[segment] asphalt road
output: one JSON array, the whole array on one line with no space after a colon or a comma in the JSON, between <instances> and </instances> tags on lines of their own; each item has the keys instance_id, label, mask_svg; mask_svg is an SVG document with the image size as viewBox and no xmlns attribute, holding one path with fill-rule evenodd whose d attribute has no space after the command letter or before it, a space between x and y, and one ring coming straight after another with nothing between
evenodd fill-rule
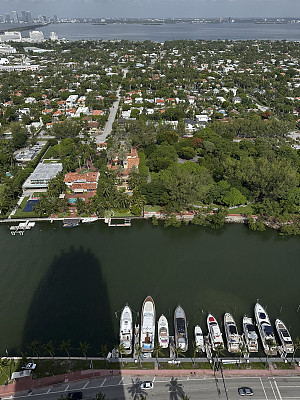
<instances>
[{"instance_id":1,"label":"asphalt road","mask_svg":"<svg viewBox=\"0 0 300 400\"><path fill-rule=\"evenodd\" d=\"M141 395L146 395L146 399L165 400L179 400L185 395L189 396L190 400L237 400L242 398L238 393L238 388L243 386L252 387L254 394L251 399L260 400L293 400L300 399L300 377L262 377L225 377L225 383L227 391L227 397L222 378L218 374L217 379L210 377L185 377L178 378L160 377L150 378L146 376L142 378L120 377L115 377L99 378L88 381L83 381L35 390L31 393L19 393L11 397L2 397L2 399L16 399L33 398L37 400L58 400L62 398L66 398L67 394L72 391L82 391L84 400L92 399L97 393L101 392L106 394L106 400L136 400L140 399ZM149 380L153 381L153 389L145 391L140 389L140 383L144 380Z\"/></svg>"}]
</instances>

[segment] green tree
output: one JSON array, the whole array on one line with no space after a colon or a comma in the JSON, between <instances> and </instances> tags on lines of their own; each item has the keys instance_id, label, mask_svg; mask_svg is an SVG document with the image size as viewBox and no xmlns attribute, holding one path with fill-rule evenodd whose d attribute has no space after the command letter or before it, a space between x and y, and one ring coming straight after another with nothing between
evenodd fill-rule
<instances>
[{"instance_id":1,"label":"green tree","mask_svg":"<svg viewBox=\"0 0 300 400\"><path fill-rule=\"evenodd\" d=\"M157 343L158 344L155 344L153 352L154 357L156 358L157 364L159 366L158 358L161 356L163 356L163 349L161 345Z\"/></svg>"},{"instance_id":2,"label":"green tree","mask_svg":"<svg viewBox=\"0 0 300 400\"><path fill-rule=\"evenodd\" d=\"M47 354L48 354L53 358L54 358L55 352L55 350L54 345L52 340L49 341L44 345L43 346Z\"/></svg>"},{"instance_id":3,"label":"green tree","mask_svg":"<svg viewBox=\"0 0 300 400\"><path fill-rule=\"evenodd\" d=\"M86 359L87 361L87 353L90 347L90 346L85 340L84 342L80 342L80 349L83 355Z\"/></svg>"},{"instance_id":4,"label":"green tree","mask_svg":"<svg viewBox=\"0 0 300 400\"><path fill-rule=\"evenodd\" d=\"M70 356L71 344L70 340L63 340L60 345L60 349L64 351L67 355L70 360Z\"/></svg>"}]
</instances>

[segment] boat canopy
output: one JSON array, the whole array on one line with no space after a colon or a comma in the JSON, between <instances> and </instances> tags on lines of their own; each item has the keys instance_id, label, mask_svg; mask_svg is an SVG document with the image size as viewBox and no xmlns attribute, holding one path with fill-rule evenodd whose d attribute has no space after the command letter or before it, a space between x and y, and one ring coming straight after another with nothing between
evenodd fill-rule
<instances>
[{"instance_id":1,"label":"boat canopy","mask_svg":"<svg viewBox=\"0 0 300 400\"><path fill-rule=\"evenodd\" d=\"M272 336L274 334L272 326L268 325L264 325L264 328L265 332L268 336Z\"/></svg>"},{"instance_id":2,"label":"boat canopy","mask_svg":"<svg viewBox=\"0 0 300 400\"><path fill-rule=\"evenodd\" d=\"M266 319L266 314L262 312L259 312L259 318L262 319Z\"/></svg>"}]
</instances>

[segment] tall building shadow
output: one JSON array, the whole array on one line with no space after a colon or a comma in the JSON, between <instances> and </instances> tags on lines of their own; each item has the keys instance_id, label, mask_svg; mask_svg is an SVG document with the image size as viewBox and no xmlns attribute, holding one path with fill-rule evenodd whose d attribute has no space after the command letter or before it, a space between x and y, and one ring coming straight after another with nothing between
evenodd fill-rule
<instances>
[{"instance_id":1,"label":"tall building shadow","mask_svg":"<svg viewBox=\"0 0 300 400\"><path fill-rule=\"evenodd\" d=\"M37 344L39 355L48 356L46 344L52 340L55 356L77 356L84 357L84 352L79 342L88 344L87 356L99 357L99 353L105 344L109 352L118 341L113 329L112 316L106 282L103 277L101 263L90 251L80 247L76 249L71 248L67 251L62 252L54 258L46 273L33 296L26 319L22 340L21 351L28 356L37 355L33 343ZM22 390L22 379L18 379L20 387L17 391ZM68 342L70 347L66 350L62 344ZM92 365L94 369L98 369L96 360ZM86 360L87 368L91 368L91 364ZM35 373L38 377L39 367L38 364ZM51 370L49 375L53 375Z\"/></svg>"}]
</instances>

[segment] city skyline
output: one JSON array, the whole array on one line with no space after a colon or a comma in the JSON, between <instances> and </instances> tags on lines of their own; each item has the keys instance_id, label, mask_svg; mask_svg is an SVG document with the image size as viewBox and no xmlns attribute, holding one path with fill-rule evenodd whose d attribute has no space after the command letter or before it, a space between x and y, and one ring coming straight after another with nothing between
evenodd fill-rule
<instances>
[{"instance_id":1,"label":"city skyline","mask_svg":"<svg viewBox=\"0 0 300 400\"><path fill-rule=\"evenodd\" d=\"M16 0L12 1L4 0L0 9L0 14L5 15L10 14L12 21L14 17L12 13L15 10L20 19L23 10L30 11L33 17L40 15L47 15L51 17L55 14L62 18L148 18L169 18L174 17L193 18L216 18L221 16L226 17L240 18L255 17L293 17L298 18L300 15L300 2L296 0L184 0L87 0L83 1L75 0L70 0L65 2L61 2L57 0Z\"/></svg>"}]
</instances>

